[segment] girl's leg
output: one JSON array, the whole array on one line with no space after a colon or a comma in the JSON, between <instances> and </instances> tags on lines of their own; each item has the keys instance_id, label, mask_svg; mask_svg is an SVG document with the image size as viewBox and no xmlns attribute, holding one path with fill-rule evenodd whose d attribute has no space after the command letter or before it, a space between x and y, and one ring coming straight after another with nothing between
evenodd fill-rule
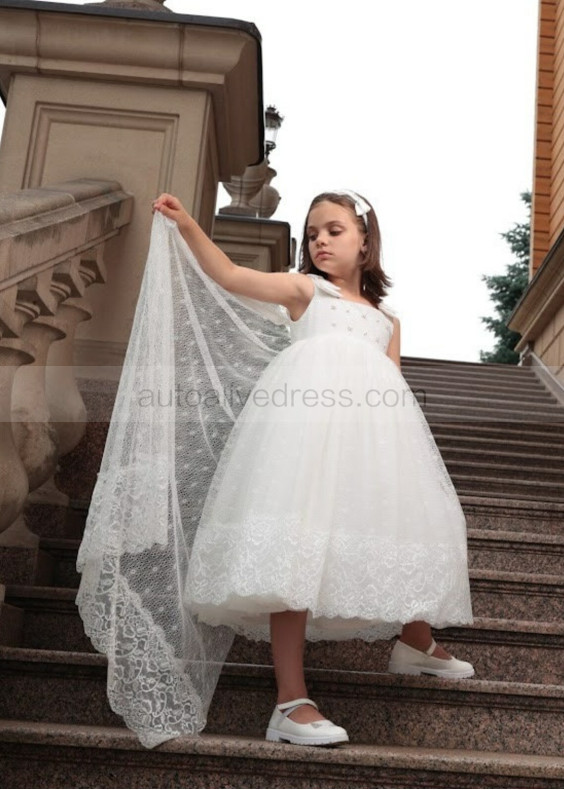
<instances>
[{"instance_id":1,"label":"girl's leg","mask_svg":"<svg viewBox=\"0 0 564 790\"><path fill-rule=\"evenodd\" d=\"M427 650L431 646L432 638L431 628L429 624L423 621L415 621L404 625L399 640L418 650L423 651ZM450 654L440 646L438 644L432 655L437 658L444 659L451 658Z\"/></svg>"},{"instance_id":2,"label":"girl's leg","mask_svg":"<svg viewBox=\"0 0 564 790\"><path fill-rule=\"evenodd\" d=\"M270 613L271 646L278 692L277 704L285 702L302 697L308 697L304 674L303 659L307 611L288 611ZM290 714L289 718L299 723L308 723L326 718L310 705L302 705Z\"/></svg>"}]
</instances>

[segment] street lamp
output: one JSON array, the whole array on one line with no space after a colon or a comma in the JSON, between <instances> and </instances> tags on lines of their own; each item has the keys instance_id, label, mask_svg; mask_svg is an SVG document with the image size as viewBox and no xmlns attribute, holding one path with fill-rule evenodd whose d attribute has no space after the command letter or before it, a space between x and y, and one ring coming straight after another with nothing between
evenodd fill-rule
<instances>
[{"instance_id":1,"label":"street lamp","mask_svg":"<svg viewBox=\"0 0 564 790\"><path fill-rule=\"evenodd\" d=\"M268 160L269 155L276 147L276 139L278 131L284 119L282 115L278 111L274 105L268 105L265 114L265 124L266 128L265 133L266 157Z\"/></svg>"}]
</instances>

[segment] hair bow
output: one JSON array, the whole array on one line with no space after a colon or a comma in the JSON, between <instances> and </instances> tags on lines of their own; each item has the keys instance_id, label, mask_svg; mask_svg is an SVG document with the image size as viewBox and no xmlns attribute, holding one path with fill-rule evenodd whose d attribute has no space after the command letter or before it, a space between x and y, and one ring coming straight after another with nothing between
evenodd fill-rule
<instances>
[{"instance_id":1,"label":"hair bow","mask_svg":"<svg viewBox=\"0 0 564 790\"><path fill-rule=\"evenodd\" d=\"M367 231L368 229L368 222L367 215L371 209L371 206L361 197L355 192L351 190L332 190L333 194L345 195L351 198L354 201L356 216L362 216Z\"/></svg>"}]
</instances>

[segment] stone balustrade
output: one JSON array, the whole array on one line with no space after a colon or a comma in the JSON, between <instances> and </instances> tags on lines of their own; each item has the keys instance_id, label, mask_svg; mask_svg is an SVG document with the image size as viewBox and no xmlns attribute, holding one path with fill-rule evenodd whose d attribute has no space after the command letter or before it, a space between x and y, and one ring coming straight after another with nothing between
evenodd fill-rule
<instances>
[{"instance_id":1,"label":"stone balustrade","mask_svg":"<svg viewBox=\"0 0 564 790\"><path fill-rule=\"evenodd\" d=\"M73 375L73 346L77 325L93 316L84 292L92 284L105 282L104 245L130 222L133 198L116 182L80 179L40 188L0 194L0 567L3 583L25 583L34 579L39 539L27 527L23 514L26 501L65 504L66 497L55 488L53 477L59 458L76 447L86 429L86 411Z\"/></svg>"}]
</instances>

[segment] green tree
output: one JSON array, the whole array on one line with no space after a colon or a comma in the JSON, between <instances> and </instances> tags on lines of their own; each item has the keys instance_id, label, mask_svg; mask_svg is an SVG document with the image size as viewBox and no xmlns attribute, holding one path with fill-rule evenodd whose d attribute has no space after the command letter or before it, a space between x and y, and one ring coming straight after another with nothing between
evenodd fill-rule
<instances>
[{"instance_id":1,"label":"green tree","mask_svg":"<svg viewBox=\"0 0 564 790\"><path fill-rule=\"evenodd\" d=\"M520 196L528 209L528 220L524 223L515 223L513 229L499 235L507 241L516 260L507 265L505 274L492 276L482 275L481 279L486 282L490 297L495 306L496 317L480 317L480 319L497 338L493 351L480 351L480 362L514 364L519 363L519 355L514 348L520 337L519 333L509 329L506 324L512 312L527 286L529 281L530 235L531 191L524 191Z\"/></svg>"}]
</instances>

